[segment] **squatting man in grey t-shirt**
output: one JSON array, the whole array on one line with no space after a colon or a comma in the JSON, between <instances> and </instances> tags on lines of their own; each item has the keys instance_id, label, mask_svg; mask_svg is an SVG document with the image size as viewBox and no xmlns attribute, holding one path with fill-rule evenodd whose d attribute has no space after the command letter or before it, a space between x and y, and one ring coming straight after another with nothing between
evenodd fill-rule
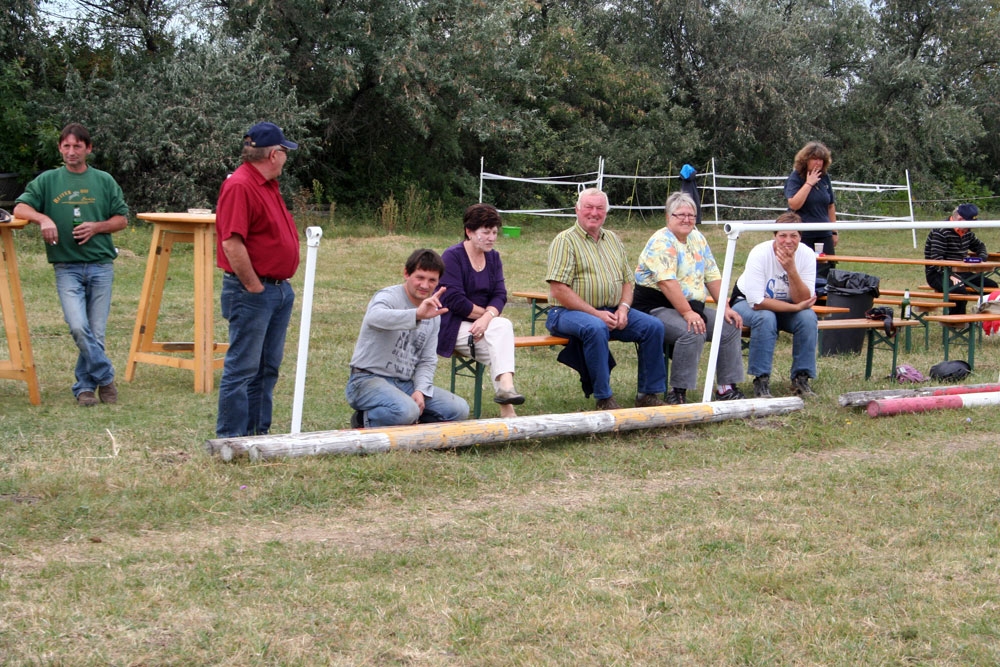
<instances>
[{"instance_id":1,"label":"squatting man in grey t-shirt","mask_svg":"<svg viewBox=\"0 0 1000 667\"><path fill-rule=\"evenodd\" d=\"M441 315L448 310L441 305L440 296L446 289L437 287L445 268L441 257L432 249L418 249L412 253L405 264L403 283L382 289L375 294L368 306L350 364L350 377L345 389L347 401L355 411L351 419L352 428L377 427L460 420L468 418L469 408L466 400L432 384L437 362L436 348Z\"/></svg>"}]
</instances>

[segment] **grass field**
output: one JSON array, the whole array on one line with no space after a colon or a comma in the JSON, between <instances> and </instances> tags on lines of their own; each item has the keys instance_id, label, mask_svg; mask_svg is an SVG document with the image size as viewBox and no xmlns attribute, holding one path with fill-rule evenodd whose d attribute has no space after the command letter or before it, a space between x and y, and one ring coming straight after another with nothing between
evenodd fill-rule
<instances>
[{"instance_id":1,"label":"grass field","mask_svg":"<svg viewBox=\"0 0 1000 667\"><path fill-rule=\"evenodd\" d=\"M996 418L989 409L936 412L877 420L836 405L841 392L888 387L886 354L876 356L876 378L866 383L862 357L820 358L815 398L794 415L624 434L539 440L455 451L222 463L206 455L203 442L214 434L217 395L195 395L190 372L142 365L134 382L120 384L120 404L81 410L69 392L75 355L35 227L18 234L18 253L44 402L31 407L23 383L0 381L0 665L520 665L524 664L835 665L994 665L1000 663L1000 481ZM342 393L358 325L373 290L399 280L404 259L417 246L443 249L460 238L459 222L453 232L403 238L350 227L327 229L319 253L303 431L346 428L350 415ZM518 388L530 398L518 414L564 413L590 409L573 372L556 363L551 349L518 352ZM123 231L107 345L121 376L124 371L149 244L149 229L139 226ZM558 225L522 222L522 238L500 242L510 290L542 290L546 246ZM160 323L161 340L190 340L190 249L176 248ZM908 231L843 235L841 253L919 256ZM275 433L289 429L298 333L296 312L276 397ZM635 391L635 354L622 345L613 379L616 394L629 403ZM985 339L970 383L995 382L1000 368L996 340ZM611 219L635 257L656 225ZM899 359L924 371L944 357L935 331L928 352L920 345ZM891 268L879 273L886 289L923 285L919 269ZM788 393L789 342L782 337L772 390ZM528 333L528 305L512 302L506 311L520 335ZM722 230L707 228L717 254L725 249ZM1000 231L980 233L990 248L1000 248ZM739 258L765 234L741 238ZM447 385L446 363L439 364L438 385ZM225 340L226 326L219 318L216 340Z\"/></svg>"}]
</instances>

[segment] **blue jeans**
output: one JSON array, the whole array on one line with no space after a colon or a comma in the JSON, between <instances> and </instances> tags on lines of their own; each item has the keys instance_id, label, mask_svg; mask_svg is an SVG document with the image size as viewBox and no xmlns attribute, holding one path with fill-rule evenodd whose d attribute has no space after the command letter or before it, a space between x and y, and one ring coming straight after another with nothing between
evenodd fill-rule
<instances>
[{"instance_id":1,"label":"blue jeans","mask_svg":"<svg viewBox=\"0 0 1000 667\"><path fill-rule=\"evenodd\" d=\"M638 371L637 392L643 394L659 394L665 392L666 384L663 350L664 326L657 318L634 309L628 312L628 323L624 330L612 330L600 319L584 312L553 306L548 312L546 326L553 335L580 339L583 345L585 361L593 386L593 395L598 400L610 398L612 393L608 363L608 340L615 340L638 343ZM605 308L610 312L614 309Z\"/></svg>"},{"instance_id":2,"label":"blue jeans","mask_svg":"<svg viewBox=\"0 0 1000 667\"><path fill-rule=\"evenodd\" d=\"M411 395L415 391L412 381L377 375L364 371L352 371L345 389L345 394L350 407L365 412L364 427L377 427L439 422L466 420L469 414L469 405L465 400L446 390L435 386L433 397L425 397L425 406L422 414Z\"/></svg>"},{"instance_id":3,"label":"blue jeans","mask_svg":"<svg viewBox=\"0 0 1000 667\"><path fill-rule=\"evenodd\" d=\"M794 378L798 373L806 373L811 378L816 377L816 356L818 331L816 313L810 309L795 312L779 313L767 310L754 310L745 300L741 300L731 307L742 316L745 325L750 327L751 331L749 350L748 374L752 376L771 375L774 352L779 330L791 333L793 338L792 361L790 377Z\"/></svg>"},{"instance_id":4,"label":"blue jeans","mask_svg":"<svg viewBox=\"0 0 1000 667\"><path fill-rule=\"evenodd\" d=\"M114 267L112 263L55 263L54 267L57 291L65 319L79 352L75 370L76 381L71 389L75 397L84 391L93 391L112 382L115 377L114 367L105 352L105 333L111 302Z\"/></svg>"},{"instance_id":5,"label":"blue jeans","mask_svg":"<svg viewBox=\"0 0 1000 667\"><path fill-rule=\"evenodd\" d=\"M294 292L288 281L277 284L264 283L265 291L259 294L249 293L235 276L226 275L223 280L221 299L222 316L229 321L229 344L219 389L219 404L216 431L218 437L237 437L267 434L271 425L274 387L277 381L284 350L285 337L294 302Z\"/></svg>"}]
</instances>

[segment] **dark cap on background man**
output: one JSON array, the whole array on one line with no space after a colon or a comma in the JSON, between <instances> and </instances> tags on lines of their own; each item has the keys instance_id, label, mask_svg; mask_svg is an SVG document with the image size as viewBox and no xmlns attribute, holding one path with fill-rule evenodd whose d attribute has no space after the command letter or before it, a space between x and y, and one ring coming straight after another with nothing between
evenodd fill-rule
<instances>
[{"instance_id":1,"label":"dark cap on background man","mask_svg":"<svg viewBox=\"0 0 1000 667\"><path fill-rule=\"evenodd\" d=\"M275 124L268 122L262 122L256 124L249 129L244 137L244 145L259 148L274 146L281 146L290 150L294 150L298 148L298 144L287 139L280 128Z\"/></svg>"},{"instance_id":2,"label":"dark cap on background man","mask_svg":"<svg viewBox=\"0 0 1000 667\"><path fill-rule=\"evenodd\" d=\"M963 204L957 207L956 214L966 221L976 220L979 214L979 210L976 205L967 203L968 204Z\"/></svg>"}]
</instances>

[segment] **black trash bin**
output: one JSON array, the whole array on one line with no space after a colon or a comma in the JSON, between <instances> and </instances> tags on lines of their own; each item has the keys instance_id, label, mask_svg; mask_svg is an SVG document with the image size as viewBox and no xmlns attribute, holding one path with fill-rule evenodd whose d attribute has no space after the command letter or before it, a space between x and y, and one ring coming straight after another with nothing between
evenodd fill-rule
<instances>
[{"instance_id":1,"label":"black trash bin","mask_svg":"<svg viewBox=\"0 0 1000 667\"><path fill-rule=\"evenodd\" d=\"M830 269L826 285L827 305L834 307L847 307L851 312L832 315L829 319L847 319L864 318L866 311L872 307L874 298L879 295L879 277L862 273ZM823 331L820 349L820 355L825 356L848 353L858 353L862 350L866 333L864 329L852 330L834 330Z\"/></svg>"}]
</instances>

